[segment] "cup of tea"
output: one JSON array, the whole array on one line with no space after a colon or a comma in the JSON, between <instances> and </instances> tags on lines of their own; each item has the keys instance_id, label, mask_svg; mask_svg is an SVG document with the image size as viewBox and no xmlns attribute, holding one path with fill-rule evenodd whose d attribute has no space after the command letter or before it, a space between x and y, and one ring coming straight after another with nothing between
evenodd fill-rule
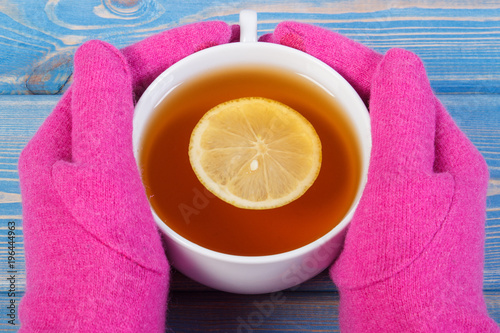
<instances>
[{"instance_id":1,"label":"cup of tea","mask_svg":"<svg viewBox=\"0 0 500 333\"><path fill-rule=\"evenodd\" d=\"M233 293L252 294L274 292L295 286L313 277L329 266L339 254L342 247L347 227L354 213L366 183L371 146L370 120L365 104L344 78L323 62L303 52L285 46L257 41L257 13L243 10L240 14L241 41L204 49L183 59L170 67L149 86L136 105L133 123L133 141L134 153L155 221L165 237L166 253L171 264L178 270L192 279L212 288ZM254 98L277 102L294 110L311 124L321 142L321 168L311 186L296 199L279 207L264 209L241 208L222 199L202 182L193 168L189 155L192 133L205 114L218 106L230 101Z\"/></svg>"}]
</instances>

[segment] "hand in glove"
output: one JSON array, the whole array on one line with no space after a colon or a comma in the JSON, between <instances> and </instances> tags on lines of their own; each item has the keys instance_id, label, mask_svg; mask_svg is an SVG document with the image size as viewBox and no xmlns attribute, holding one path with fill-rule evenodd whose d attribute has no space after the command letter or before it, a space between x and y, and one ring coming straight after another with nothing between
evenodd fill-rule
<instances>
[{"instance_id":1,"label":"hand in glove","mask_svg":"<svg viewBox=\"0 0 500 333\"><path fill-rule=\"evenodd\" d=\"M340 291L340 324L342 332L499 332L498 327L488 316L482 292L485 228L485 214L488 173L486 163L478 151L459 129L432 91L422 63L416 55L402 49L391 49L383 56L338 34L320 28L298 23L286 22L279 25L273 34L264 36L262 40L294 47L323 60L347 79L369 106L372 128L373 145L367 184L358 208L348 230L343 251L331 269L331 276Z\"/></svg>"},{"instance_id":2,"label":"hand in glove","mask_svg":"<svg viewBox=\"0 0 500 333\"><path fill-rule=\"evenodd\" d=\"M154 36L121 51L104 42L90 41L79 48L74 59L74 82L21 154L19 166L23 207L23 226L25 242L27 277L27 289L20 306L21 332L165 332L169 269L159 234L153 219L132 151L132 120L134 107L133 90L138 97L155 77L172 64L186 56L201 49L230 41L232 28L221 22L207 22L182 27Z\"/></svg>"}]
</instances>

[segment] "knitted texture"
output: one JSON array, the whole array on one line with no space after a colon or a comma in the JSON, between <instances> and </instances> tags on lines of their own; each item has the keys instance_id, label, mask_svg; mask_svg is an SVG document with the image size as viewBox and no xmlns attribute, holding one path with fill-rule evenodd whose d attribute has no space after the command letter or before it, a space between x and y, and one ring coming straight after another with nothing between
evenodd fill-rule
<instances>
[{"instance_id":1,"label":"knitted texture","mask_svg":"<svg viewBox=\"0 0 500 333\"><path fill-rule=\"evenodd\" d=\"M302 50L326 62L346 78L355 88L369 106L373 144L367 184L358 208L348 230L343 251L329 272L340 293L340 324L342 332L500 332L497 324L489 318L482 293L485 227L485 214L488 173L486 163L478 151L459 129L445 109L433 94L422 63L416 55L404 50L392 49L383 56L338 34L305 24L286 22L278 26L273 35L266 35L261 40L276 42Z\"/></svg>"},{"instance_id":2,"label":"knitted texture","mask_svg":"<svg viewBox=\"0 0 500 333\"><path fill-rule=\"evenodd\" d=\"M288 46L310 54L327 64L334 69L350 83L364 100L368 99L369 94L371 78L379 61L381 60L382 56L363 45L355 42L337 33L325 30L319 27L293 22L283 22L276 27L274 33L261 36L259 41L276 43ZM355 55L355 61L353 61L353 55Z\"/></svg>"},{"instance_id":3,"label":"knitted texture","mask_svg":"<svg viewBox=\"0 0 500 333\"><path fill-rule=\"evenodd\" d=\"M27 277L26 293L20 304L21 332L164 332L166 315L169 269L159 233L154 222L135 161L132 148L133 88L137 97L155 77L173 63L194 52L210 46L230 42L232 29L223 22L206 22L179 28L159 34L120 51L108 44L98 41L87 42L77 50L74 60L74 82L21 154L19 165L22 198Z\"/></svg>"},{"instance_id":4,"label":"knitted texture","mask_svg":"<svg viewBox=\"0 0 500 333\"><path fill-rule=\"evenodd\" d=\"M121 50L130 65L134 90L136 98L140 97L146 88L165 70L172 65L188 55L209 47L221 44L238 41L239 39L239 25L228 26L225 22L217 22L203 22L184 26L151 36L142 41L127 47Z\"/></svg>"}]
</instances>

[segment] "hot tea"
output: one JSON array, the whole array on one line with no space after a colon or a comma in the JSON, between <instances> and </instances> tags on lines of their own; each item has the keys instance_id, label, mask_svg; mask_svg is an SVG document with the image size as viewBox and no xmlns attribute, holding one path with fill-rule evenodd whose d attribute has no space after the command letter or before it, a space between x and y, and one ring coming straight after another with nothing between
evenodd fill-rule
<instances>
[{"instance_id":1,"label":"hot tea","mask_svg":"<svg viewBox=\"0 0 500 333\"><path fill-rule=\"evenodd\" d=\"M151 204L158 216L172 229L185 238L205 248L232 255L257 256L277 254L299 248L325 235L343 219L355 199L361 177L361 158L358 143L352 127L335 98L311 80L299 74L275 68L244 66L239 66L210 72L176 86L156 108L143 140L139 161L144 185ZM210 109L223 102L241 97L262 97L272 99L288 105L304 116L314 127L321 140L322 148L322 163L320 172L314 184L298 199L282 207L264 210L253 210L234 207L211 194L199 181L191 167L188 156L188 149L191 133L199 120Z\"/></svg>"}]
</instances>

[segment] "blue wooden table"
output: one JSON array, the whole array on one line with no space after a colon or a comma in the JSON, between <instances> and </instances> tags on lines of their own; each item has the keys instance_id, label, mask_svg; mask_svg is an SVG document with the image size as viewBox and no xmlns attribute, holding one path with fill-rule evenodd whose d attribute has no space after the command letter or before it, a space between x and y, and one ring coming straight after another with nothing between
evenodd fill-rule
<instances>
[{"instance_id":1,"label":"blue wooden table","mask_svg":"<svg viewBox=\"0 0 500 333\"><path fill-rule=\"evenodd\" d=\"M25 289L23 231L17 162L21 150L53 108L71 82L73 53L78 46L90 39L101 39L122 47L161 31L192 22L217 19L232 24L238 22L238 12L243 9L253 9L259 12L258 35L272 31L278 22L285 20L297 20L318 25L341 33L381 52L393 47L402 47L417 53L424 62L433 88L461 128L479 149L488 163L490 174L486 228L487 233L484 278L484 292L490 315L500 323L500 1L474 0L419 0L415 1L353 0L305 0L301 1L267 0L234 1L192 0L55 0L47 1L11 0L0 2L0 331L17 331L19 323L16 311L13 319L9 318L7 306L13 299L17 305ZM232 332L239 331L338 332L337 308L338 295L326 272L284 294L283 301L267 308L269 295L247 296L222 293L200 285L174 271L172 278L168 322L174 332ZM15 227L15 238L8 239L8 227ZM14 274L15 280L7 279Z\"/></svg>"}]
</instances>

